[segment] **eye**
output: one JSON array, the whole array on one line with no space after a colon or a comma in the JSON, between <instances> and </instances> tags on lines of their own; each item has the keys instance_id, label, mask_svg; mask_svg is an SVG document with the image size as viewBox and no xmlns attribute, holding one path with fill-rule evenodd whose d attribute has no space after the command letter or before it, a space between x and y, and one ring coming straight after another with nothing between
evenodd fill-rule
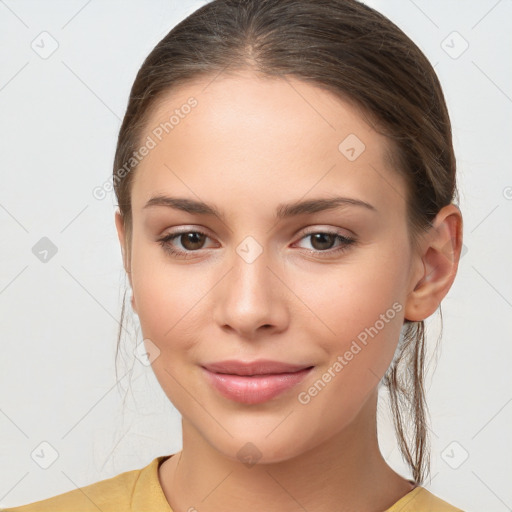
<instances>
[{"instance_id":1,"label":"eye","mask_svg":"<svg viewBox=\"0 0 512 512\"><path fill-rule=\"evenodd\" d=\"M325 256L330 256L346 251L348 247L357 241L353 238L347 237L342 235L337 232L329 231L313 231L305 234L300 240L304 240L310 237L311 244L313 248L312 250L308 249L308 252L317 255L324 256L322 253L326 253ZM333 245L337 240L339 243L338 247L332 249Z\"/></svg>"},{"instance_id":2,"label":"eye","mask_svg":"<svg viewBox=\"0 0 512 512\"><path fill-rule=\"evenodd\" d=\"M203 248L203 245L206 238L209 238L208 235L200 231L194 230L196 231L183 231L169 234L164 237L157 240L165 251L177 257L181 257L185 258L190 257L189 254ZM172 243L176 238L182 245L183 249L177 248Z\"/></svg>"}]
</instances>

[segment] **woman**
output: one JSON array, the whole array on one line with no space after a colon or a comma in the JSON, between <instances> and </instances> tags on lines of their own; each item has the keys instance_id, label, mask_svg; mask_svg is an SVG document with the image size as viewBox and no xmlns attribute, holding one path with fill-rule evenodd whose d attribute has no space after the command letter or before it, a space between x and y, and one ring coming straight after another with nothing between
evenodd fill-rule
<instances>
[{"instance_id":1,"label":"woman","mask_svg":"<svg viewBox=\"0 0 512 512\"><path fill-rule=\"evenodd\" d=\"M405 511L460 511L421 486L429 470L427 427L423 386L424 320L436 311L455 279L462 243L462 216L456 204L455 164L448 113L437 77L426 57L404 33L381 14L354 0L213 0L176 26L150 53L135 78L118 141L112 177L119 205L115 220L132 294L131 305L140 319L146 355L164 392L182 415L183 450L156 458L147 466L13 511L145 510L160 511L310 510ZM411 468L412 480L399 475L385 461L378 447L376 413L380 386L388 387L400 451Z\"/></svg>"}]
</instances>

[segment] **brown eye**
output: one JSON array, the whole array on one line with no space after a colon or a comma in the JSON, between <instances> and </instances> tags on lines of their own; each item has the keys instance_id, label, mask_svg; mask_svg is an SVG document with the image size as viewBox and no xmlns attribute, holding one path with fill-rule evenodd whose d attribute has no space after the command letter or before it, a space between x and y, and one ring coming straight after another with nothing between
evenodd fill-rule
<instances>
[{"instance_id":1,"label":"brown eye","mask_svg":"<svg viewBox=\"0 0 512 512\"><path fill-rule=\"evenodd\" d=\"M314 249L319 250L327 250L332 248L338 236L333 234L327 233L316 233L314 234L310 234L311 240L311 244Z\"/></svg>"},{"instance_id":2,"label":"brown eye","mask_svg":"<svg viewBox=\"0 0 512 512\"><path fill-rule=\"evenodd\" d=\"M322 257L331 257L335 255L340 254L348 250L350 246L356 244L355 238L346 237L337 232L325 231L316 231L314 232L306 233L302 236L301 241L307 241L310 247L306 249L308 253Z\"/></svg>"},{"instance_id":3,"label":"brown eye","mask_svg":"<svg viewBox=\"0 0 512 512\"><path fill-rule=\"evenodd\" d=\"M181 232L169 234L162 238L157 240L164 250L164 251L173 256L183 258L193 257L193 254L203 248L205 241L209 236L203 232L197 231L183 231Z\"/></svg>"},{"instance_id":4,"label":"brown eye","mask_svg":"<svg viewBox=\"0 0 512 512\"><path fill-rule=\"evenodd\" d=\"M206 235L198 232L187 232L179 235L179 239L183 247L187 250L192 250L190 251L201 249L205 239L206 239Z\"/></svg>"}]
</instances>

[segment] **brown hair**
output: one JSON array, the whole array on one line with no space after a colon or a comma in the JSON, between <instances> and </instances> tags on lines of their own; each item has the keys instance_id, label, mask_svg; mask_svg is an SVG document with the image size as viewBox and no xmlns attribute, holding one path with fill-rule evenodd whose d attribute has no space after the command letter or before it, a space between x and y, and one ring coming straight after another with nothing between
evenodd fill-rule
<instances>
[{"instance_id":1,"label":"brown hair","mask_svg":"<svg viewBox=\"0 0 512 512\"><path fill-rule=\"evenodd\" d=\"M264 77L295 77L327 90L357 106L378 131L391 139L390 161L407 183L407 218L411 244L416 244L419 234L430 227L437 213L457 196L455 175L456 167L449 116L440 84L433 68L423 53L395 24L375 10L355 0L214 0L199 9L178 24L162 39L145 59L134 81L118 139L114 162L114 187L125 226L128 257L131 243L131 208L130 191L136 164L128 173L119 173L140 146L142 134L153 109L170 90L188 82L225 72L250 69ZM420 485L430 470L427 414L423 381L425 350L425 323L405 320L397 354L382 380L388 389L395 428L401 452L412 471L415 482ZM413 442L406 438L406 427L409 419L413 426ZM125 306L123 298L118 344L121 338Z\"/></svg>"}]
</instances>

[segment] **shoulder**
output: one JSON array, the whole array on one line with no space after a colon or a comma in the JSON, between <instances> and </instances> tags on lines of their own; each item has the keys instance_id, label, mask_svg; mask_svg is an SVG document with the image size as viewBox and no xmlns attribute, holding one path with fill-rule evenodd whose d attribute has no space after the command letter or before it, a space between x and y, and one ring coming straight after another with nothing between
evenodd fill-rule
<instances>
[{"instance_id":1,"label":"shoulder","mask_svg":"<svg viewBox=\"0 0 512 512\"><path fill-rule=\"evenodd\" d=\"M108 479L104 480L60 494L56 496L32 503L8 509L0 509L3 512L96 512L100 511L105 512L127 512L132 510L135 501L154 496L158 499L162 497L158 494L161 489L158 479L158 466L167 456L161 456L156 458L148 465L140 469L130 470Z\"/></svg>"},{"instance_id":2,"label":"shoulder","mask_svg":"<svg viewBox=\"0 0 512 512\"><path fill-rule=\"evenodd\" d=\"M418 486L404 496L390 508L384 512L464 512L463 510L452 505L435 495L422 486Z\"/></svg>"}]
</instances>

